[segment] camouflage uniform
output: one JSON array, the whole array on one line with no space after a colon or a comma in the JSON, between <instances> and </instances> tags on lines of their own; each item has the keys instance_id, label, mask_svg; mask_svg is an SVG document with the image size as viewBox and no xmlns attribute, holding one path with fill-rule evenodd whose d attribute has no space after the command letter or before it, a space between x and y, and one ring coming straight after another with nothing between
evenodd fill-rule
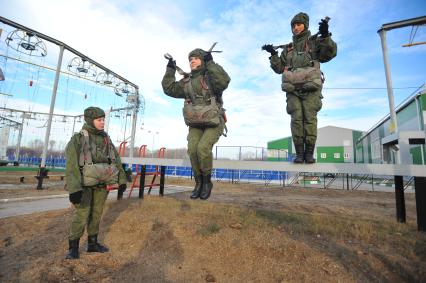
<instances>
[{"instance_id":1,"label":"camouflage uniform","mask_svg":"<svg viewBox=\"0 0 426 283\"><path fill-rule=\"evenodd\" d=\"M311 37L309 29L309 18L307 14L303 13L299 13L291 20L291 27L296 23L303 23L306 27L300 34L294 35L292 43L285 45L280 57L276 54L270 57L271 68L278 74L282 74L285 68L298 68L312 66L314 61L322 63L327 62L336 56L337 50L337 44L331 39L330 34L326 37L318 36ZM293 141L298 155L305 153L312 155L315 145L317 137L317 114L320 110L322 106L322 100L321 88L315 91L303 90L304 89L286 93L287 103L287 113L291 115L291 128Z\"/></svg>"},{"instance_id":2,"label":"camouflage uniform","mask_svg":"<svg viewBox=\"0 0 426 283\"><path fill-rule=\"evenodd\" d=\"M81 133L75 133L66 147L66 183L70 196L70 200L76 195L81 195L79 203L74 203L75 209L71 224L69 237L70 245L70 249L73 247L78 249L78 243L80 238L83 234L86 226L90 244L91 241L96 241L104 205L108 195L105 184L100 184L90 187L86 187L82 186L82 175L79 163L80 154L82 149ZM102 130L97 130L93 124L93 120L105 116L104 110L96 107L90 107L85 110L85 119L86 123L83 125L83 129L87 130L89 134L90 143L95 144L96 152L91 151L93 163L109 163L108 153L108 145L111 141L107 133ZM120 158L114 146L112 146L115 156L115 162L119 172L118 183L122 185L127 183L126 176Z\"/></svg>"},{"instance_id":3,"label":"camouflage uniform","mask_svg":"<svg viewBox=\"0 0 426 283\"><path fill-rule=\"evenodd\" d=\"M162 86L165 94L172 97L185 99L189 97L184 84L191 83L196 98L191 102L195 105L207 105L210 101L211 96L215 96L220 108L223 106L222 93L228 86L230 79L228 75L221 66L210 60L206 63L204 59L207 53L200 49L195 49L190 53L188 57L196 57L201 59L202 63L200 67L192 71L189 77L176 82L175 75L176 69L168 66L162 81ZM189 132L187 137L188 145L188 153L191 163L194 176L197 184L195 189L202 183L210 183L213 161L212 149L214 145L219 139L223 132L224 128L224 122L222 119L222 123L216 127L189 127Z\"/></svg>"}]
</instances>

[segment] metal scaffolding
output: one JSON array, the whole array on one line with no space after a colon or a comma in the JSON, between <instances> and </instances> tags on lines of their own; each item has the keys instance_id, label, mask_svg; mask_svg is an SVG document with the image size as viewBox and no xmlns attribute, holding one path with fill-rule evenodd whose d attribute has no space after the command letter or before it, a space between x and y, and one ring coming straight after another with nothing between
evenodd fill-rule
<instances>
[{"instance_id":1,"label":"metal scaffolding","mask_svg":"<svg viewBox=\"0 0 426 283\"><path fill-rule=\"evenodd\" d=\"M125 85L133 87L135 94L131 101L133 104L133 119L131 135L131 148L134 148L137 114L141 105L141 100L139 96L139 87L133 83L109 69L87 56L76 50L70 46L49 36L0 16L0 22L25 32L26 34L39 39L43 39L56 45L59 47L59 54L57 64L55 77L51 99L50 105L49 116L44 142L44 146L42 156L42 160L40 166L40 173L46 171L45 166L47 151L47 147L49 143L50 133L58 85L61 69L64 50L67 50L79 57L85 62L94 66L106 73L107 73L114 77ZM39 178L40 182L38 187L41 187L43 178ZM133 150L130 150L130 156L133 157Z\"/></svg>"}]
</instances>

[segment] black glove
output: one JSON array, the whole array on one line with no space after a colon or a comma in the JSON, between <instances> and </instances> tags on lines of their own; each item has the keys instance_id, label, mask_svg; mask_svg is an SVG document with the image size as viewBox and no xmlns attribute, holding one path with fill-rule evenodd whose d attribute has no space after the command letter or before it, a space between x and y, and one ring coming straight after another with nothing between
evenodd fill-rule
<instances>
[{"instance_id":1,"label":"black glove","mask_svg":"<svg viewBox=\"0 0 426 283\"><path fill-rule=\"evenodd\" d=\"M329 30L329 26L327 21L323 19L322 19L320 23L319 24L319 33L320 33L322 37L326 37L330 35Z\"/></svg>"},{"instance_id":2,"label":"black glove","mask_svg":"<svg viewBox=\"0 0 426 283\"><path fill-rule=\"evenodd\" d=\"M75 204L79 204L81 202L83 191L79 191L72 193L69 195L69 199L71 203L75 205Z\"/></svg>"},{"instance_id":3,"label":"black glove","mask_svg":"<svg viewBox=\"0 0 426 283\"><path fill-rule=\"evenodd\" d=\"M278 52L272 47L274 46L270 44L266 44L262 46L262 50L264 50L270 53L272 56L277 54Z\"/></svg>"},{"instance_id":4,"label":"black glove","mask_svg":"<svg viewBox=\"0 0 426 283\"><path fill-rule=\"evenodd\" d=\"M125 184L120 184L118 190L120 192L122 192L126 191L127 187L127 185Z\"/></svg>"},{"instance_id":5,"label":"black glove","mask_svg":"<svg viewBox=\"0 0 426 283\"><path fill-rule=\"evenodd\" d=\"M176 70L176 61L171 58L170 58L168 62L167 67L172 68L174 70Z\"/></svg>"},{"instance_id":6,"label":"black glove","mask_svg":"<svg viewBox=\"0 0 426 283\"><path fill-rule=\"evenodd\" d=\"M123 194L126 189L127 189L127 185L125 184L121 184L120 186L119 184L117 199L121 199L123 198Z\"/></svg>"},{"instance_id":7,"label":"black glove","mask_svg":"<svg viewBox=\"0 0 426 283\"><path fill-rule=\"evenodd\" d=\"M205 57L203 58L205 63L209 62L209 61L213 60L213 58L211 52L205 52L207 53L203 56Z\"/></svg>"}]
</instances>

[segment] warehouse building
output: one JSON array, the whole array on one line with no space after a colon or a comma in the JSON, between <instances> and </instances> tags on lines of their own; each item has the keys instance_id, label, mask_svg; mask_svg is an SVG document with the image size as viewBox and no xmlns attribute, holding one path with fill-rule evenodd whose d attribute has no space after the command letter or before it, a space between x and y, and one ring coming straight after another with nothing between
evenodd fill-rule
<instances>
[{"instance_id":1,"label":"warehouse building","mask_svg":"<svg viewBox=\"0 0 426 283\"><path fill-rule=\"evenodd\" d=\"M426 126L426 88L424 85L423 88L415 92L396 108L397 127L396 132L391 126L390 116L388 115L375 124L371 129L366 132L350 129L332 126L323 127L318 129L318 136L314 155L318 163L361 163L394 164L398 163L405 164L426 164L426 150L425 146ZM295 150L291 136L271 141L267 143L267 159L271 161L292 161L295 155Z\"/></svg>"},{"instance_id":2,"label":"warehouse building","mask_svg":"<svg viewBox=\"0 0 426 283\"><path fill-rule=\"evenodd\" d=\"M356 162L361 163L380 163L393 164L398 163L398 158L400 164L425 164L426 157L425 148L425 142L426 100L426 89L424 86L423 89L414 93L396 108L396 114L397 128L395 132L392 126L389 114L381 120L369 130L362 135L356 144L356 153L357 157Z\"/></svg>"},{"instance_id":3,"label":"warehouse building","mask_svg":"<svg viewBox=\"0 0 426 283\"><path fill-rule=\"evenodd\" d=\"M314 155L318 163L354 163L356 160L356 150L355 148L356 142L362 135L362 131L332 126L327 126L318 129L317 141ZM268 160L273 161L292 161L295 154L295 149L292 140L292 136L285 138L274 140L267 143Z\"/></svg>"}]
</instances>

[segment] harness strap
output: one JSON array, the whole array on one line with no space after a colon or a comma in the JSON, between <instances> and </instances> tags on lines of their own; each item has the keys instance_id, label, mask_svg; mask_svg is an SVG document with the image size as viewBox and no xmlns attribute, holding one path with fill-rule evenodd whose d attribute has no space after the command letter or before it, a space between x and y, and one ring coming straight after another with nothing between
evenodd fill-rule
<instances>
[{"instance_id":1,"label":"harness strap","mask_svg":"<svg viewBox=\"0 0 426 283\"><path fill-rule=\"evenodd\" d=\"M192 102L194 102L195 98L195 92L192 86L192 81L189 77L183 81L185 82L184 86L184 92L186 97L187 95L187 99L188 99Z\"/></svg>"},{"instance_id":2,"label":"harness strap","mask_svg":"<svg viewBox=\"0 0 426 283\"><path fill-rule=\"evenodd\" d=\"M80 131L81 135L81 149L79 161L79 165L82 166L86 165L87 164L93 164L92 155L91 151L89 135L87 130L83 129Z\"/></svg>"},{"instance_id":3,"label":"harness strap","mask_svg":"<svg viewBox=\"0 0 426 283\"><path fill-rule=\"evenodd\" d=\"M226 125L225 110L226 109L222 108L223 103L220 96L216 97L217 96L213 93L213 89L210 86L210 82L206 73L200 81L201 85L202 92L204 97L208 95L210 96L210 101L212 105L217 105L219 109L219 116L224 126L224 130L222 134L222 135L226 137L228 132L227 126ZM188 78L184 78L184 92L186 97L192 102L194 101L195 97L195 92L192 85L192 81L190 77L186 77ZM219 105L216 103L219 102Z\"/></svg>"},{"instance_id":4,"label":"harness strap","mask_svg":"<svg viewBox=\"0 0 426 283\"><path fill-rule=\"evenodd\" d=\"M109 136L109 135L106 137L107 141L106 139L107 145L107 153L108 157L111 161L111 163L115 163L116 157L115 153L113 149L113 145L111 140Z\"/></svg>"},{"instance_id":5,"label":"harness strap","mask_svg":"<svg viewBox=\"0 0 426 283\"><path fill-rule=\"evenodd\" d=\"M82 167L87 164L88 165L89 165L93 164L93 160L92 156L93 152L96 152L97 147L95 143L91 143L90 141L90 137L88 131L84 129L80 130L81 136L81 149L79 159L79 166ZM109 136L107 136L104 140L106 144L107 152L108 159L109 159L111 163L115 163L116 157L116 156L112 147L113 146L111 140Z\"/></svg>"},{"instance_id":6,"label":"harness strap","mask_svg":"<svg viewBox=\"0 0 426 283\"><path fill-rule=\"evenodd\" d=\"M295 68L293 66L293 62L294 52L297 51L293 45L293 43L289 43L287 46L287 53L290 57L289 67L284 67L287 69L291 68L291 69ZM308 38L305 42L305 48L304 53L308 53L310 55L311 59L312 62L318 60L314 59L314 58L310 44L311 40L309 39Z\"/></svg>"}]
</instances>

